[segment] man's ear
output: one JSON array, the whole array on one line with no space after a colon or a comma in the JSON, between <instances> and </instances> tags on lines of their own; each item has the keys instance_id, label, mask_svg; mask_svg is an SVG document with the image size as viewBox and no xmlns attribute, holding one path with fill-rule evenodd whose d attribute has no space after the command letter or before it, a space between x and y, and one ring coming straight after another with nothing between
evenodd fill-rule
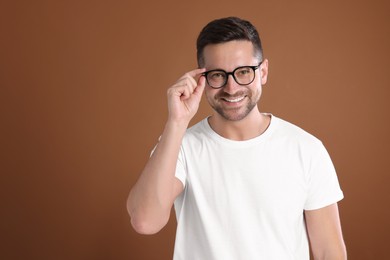
<instances>
[{"instance_id":1,"label":"man's ear","mask_svg":"<svg viewBox=\"0 0 390 260\"><path fill-rule=\"evenodd\" d=\"M264 59L260 67L261 79L261 85L265 85L267 81L268 75L268 60L266 59Z\"/></svg>"}]
</instances>

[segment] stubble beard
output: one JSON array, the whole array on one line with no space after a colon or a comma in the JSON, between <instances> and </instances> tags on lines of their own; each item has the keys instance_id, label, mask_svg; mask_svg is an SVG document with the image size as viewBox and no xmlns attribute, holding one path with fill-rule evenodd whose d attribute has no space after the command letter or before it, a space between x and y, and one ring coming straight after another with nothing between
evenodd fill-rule
<instances>
[{"instance_id":1,"label":"stubble beard","mask_svg":"<svg viewBox=\"0 0 390 260\"><path fill-rule=\"evenodd\" d=\"M245 92L246 93L241 92L240 93L236 93L234 96L226 94L227 93L222 93L214 98L214 102L210 104L213 109L222 117L226 120L231 121L239 121L245 118L256 106L259 99L259 97L254 100L253 101L251 93ZM245 99L249 99L249 101L245 104L244 105L237 108L224 108L223 105L220 105L219 102L224 102L220 99L224 97L229 98L233 98L239 96L243 96L241 95L245 95Z\"/></svg>"}]
</instances>

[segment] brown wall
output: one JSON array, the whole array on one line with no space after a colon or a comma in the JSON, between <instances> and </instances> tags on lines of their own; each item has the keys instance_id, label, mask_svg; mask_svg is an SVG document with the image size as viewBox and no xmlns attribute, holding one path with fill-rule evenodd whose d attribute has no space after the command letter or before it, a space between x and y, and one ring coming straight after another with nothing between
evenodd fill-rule
<instances>
[{"instance_id":1,"label":"brown wall","mask_svg":"<svg viewBox=\"0 0 390 260\"><path fill-rule=\"evenodd\" d=\"M252 21L258 28L262 37L266 56L270 62L270 76L260 104L261 109L297 124L323 140L333 159L346 197L340 204L342 222L350 259L385 259L388 254L389 215L389 169L390 9L386 1L369 0L363 1L227 1L220 3L209 1L99 1L86 0L82 1L1 1L0 6L0 134L1 156L0 259L171 259L175 228L173 219L160 234L153 236L140 236L131 229L125 206L126 197L142 168L163 127L166 116L166 88L184 73L195 67L195 39L200 29L211 19L232 15L241 16ZM205 102L194 120L199 120L210 112Z\"/></svg>"}]
</instances>

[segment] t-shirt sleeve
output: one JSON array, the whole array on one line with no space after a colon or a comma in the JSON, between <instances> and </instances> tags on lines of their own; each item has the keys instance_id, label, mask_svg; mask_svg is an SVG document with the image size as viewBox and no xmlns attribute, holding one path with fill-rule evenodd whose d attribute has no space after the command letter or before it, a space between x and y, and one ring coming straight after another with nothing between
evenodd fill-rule
<instances>
[{"instance_id":1,"label":"t-shirt sleeve","mask_svg":"<svg viewBox=\"0 0 390 260\"><path fill-rule=\"evenodd\" d=\"M308 170L308 189L307 198L304 207L305 210L312 210L319 209L337 202L341 200L344 196L339 184L339 183L335 169L330 157L327 151L320 141L319 144L313 152L309 165Z\"/></svg>"},{"instance_id":2,"label":"t-shirt sleeve","mask_svg":"<svg viewBox=\"0 0 390 260\"><path fill-rule=\"evenodd\" d=\"M186 179L186 175L184 159L184 153L181 145L180 149L177 162L176 165L175 177L179 179L182 182L183 186L184 187L185 187ZM150 153L150 157L153 154L158 144L159 143L157 143ZM161 136L159 139L160 140Z\"/></svg>"},{"instance_id":3,"label":"t-shirt sleeve","mask_svg":"<svg viewBox=\"0 0 390 260\"><path fill-rule=\"evenodd\" d=\"M176 165L175 177L179 179L182 183L184 188L186 185L186 175L185 164L185 160L184 153L182 147L181 147L179 152L178 159Z\"/></svg>"}]
</instances>

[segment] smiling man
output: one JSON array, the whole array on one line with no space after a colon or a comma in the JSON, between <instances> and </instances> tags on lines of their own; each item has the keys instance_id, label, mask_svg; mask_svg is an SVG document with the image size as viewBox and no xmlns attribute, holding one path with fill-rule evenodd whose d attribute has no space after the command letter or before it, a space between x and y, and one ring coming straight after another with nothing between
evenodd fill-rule
<instances>
[{"instance_id":1,"label":"smiling man","mask_svg":"<svg viewBox=\"0 0 390 260\"><path fill-rule=\"evenodd\" d=\"M346 252L342 235L337 203L343 197L332 162L321 141L298 127L271 114L260 112L258 105L262 92L262 86L267 82L268 60L264 58L260 39L256 29L250 22L234 17L213 20L202 29L197 41L197 55L199 68L185 73L168 91L168 101L169 115L162 135L143 171L130 193L127 206L134 229L141 234L154 234L163 228L169 220L171 209L174 204L178 220L174 256L174 260L239 260L264 259L268 260L309 259L309 244L316 259L346 259ZM213 114L188 129L189 122L197 112L203 92L213 110Z\"/></svg>"}]
</instances>

